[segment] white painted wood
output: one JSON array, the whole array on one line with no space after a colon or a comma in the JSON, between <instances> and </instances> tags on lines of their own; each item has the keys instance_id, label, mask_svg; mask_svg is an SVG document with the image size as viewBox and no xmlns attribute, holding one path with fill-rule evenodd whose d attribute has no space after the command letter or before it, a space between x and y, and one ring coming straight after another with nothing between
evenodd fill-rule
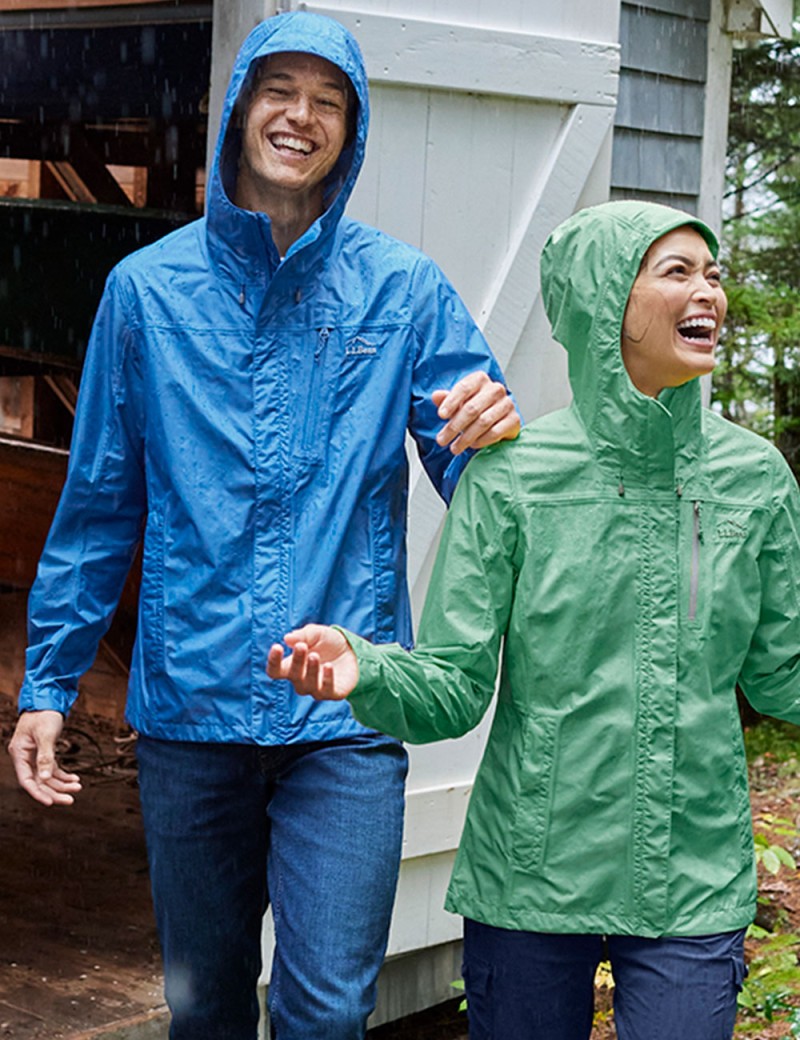
<instances>
[{"instance_id":1,"label":"white painted wood","mask_svg":"<svg viewBox=\"0 0 800 1040\"><path fill-rule=\"evenodd\" d=\"M619 52L615 44L472 27L464 24L413 19L399 16L375 15L341 9L335 15L358 38L373 84L397 83L443 89L527 97L540 97L572 103L615 104ZM305 9L329 12L329 5L306 4Z\"/></svg>"},{"instance_id":2,"label":"white painted wood","mask_svg":"<svg viewBox=\"0 0 800 1040\"><path fill-rule=\"evenodd\" d=\"M232 3L228 0L213 0L211 80L209 99L208 134L206 156L206 169L210 170L216 144L216 139L221 117L224 98L236 55L245 37L258 23L276 12L276 0L236 0Z\"/></svg>"}]
</instances>

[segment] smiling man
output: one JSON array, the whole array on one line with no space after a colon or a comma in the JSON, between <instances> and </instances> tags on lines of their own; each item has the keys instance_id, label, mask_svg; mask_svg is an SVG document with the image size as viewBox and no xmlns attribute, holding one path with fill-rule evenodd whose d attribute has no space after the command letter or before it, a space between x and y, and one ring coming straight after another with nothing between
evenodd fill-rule
<instances>
[{"instance_id":1,"label":"smiling man","mask_svg":"<svg viewBox=\"0 0 800 1040\"><path fill-rule=\"evenodd\" d=\"M338 623L378 642L411 643L405 548L408 430L434 485L448 501L471 450L517 434L520 421L486 343L442 272L423 254L343 215L364 157L368 120L367 79L357 43L335 20L297 11L262 22L244 42L229 83L204 217L122 262L108 277L84 370L67 482L30 597L29 646L19 722L10 748L22 788L45 805L70 805L81 784L54 759L55 741L109 622L138 543L143 536L143 569L138 626L126 716L139 735L140 791L174 1040L256 1040L262 916L271 901L277 941L270 987L271 1028L279 1040L354 1040L363 1036L385 947L400 857L406 753L400 744L359 724L343 704L311 704L265 674L268 647L282 632L316 618Z\"/></svg>"}]
</instances>

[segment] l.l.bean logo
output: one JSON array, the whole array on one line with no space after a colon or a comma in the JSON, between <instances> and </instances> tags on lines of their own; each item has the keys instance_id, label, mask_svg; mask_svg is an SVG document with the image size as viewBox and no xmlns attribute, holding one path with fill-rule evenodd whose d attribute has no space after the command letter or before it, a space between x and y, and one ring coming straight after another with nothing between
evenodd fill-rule
<instances>
[{"instance_id":1,"label":"l.l.bean logo","mask_svg":"<svg viewBox=\"0 0 800 1040\"><path fill-rule=\"evenodd\" d=\"M740 541L746 539L747 535L747 526L744 521L731 517L722 517L717 520L715 531L717 539L723 541Z\"/></svg>"},{"instance_id":2,"label":"l.l.bean logo","mask_svg":"<svg viewBox=\"0 0 800 1040\"><path fill-rule=\"evenodd\" d=\"M378 348L379 344L373 339L361 335L357 335L345 341L345 356L365 358L375 357L378 353Z\"/></svg>"}]
</instances>

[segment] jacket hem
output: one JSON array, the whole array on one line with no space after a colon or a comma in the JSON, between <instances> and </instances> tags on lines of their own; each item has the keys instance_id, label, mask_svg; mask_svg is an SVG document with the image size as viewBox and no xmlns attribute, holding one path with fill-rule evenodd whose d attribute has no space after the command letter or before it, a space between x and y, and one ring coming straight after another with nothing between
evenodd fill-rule
<instances>
[{"instance_id":1,"label":"jacket hem","mask_svg":"<svg viewBox=\"0 0 800 1040\"><path fill-rule=\"evenodd\" d=\"M485 903L461 897L450 891L445 902L445 909L489 926L513 930L562 934L630 935L648 938L709 935L732 931L747 927L754 919L756 908L755 901L700 914L683 914L666 921L663 927L657 928L643 918L621 913L557 913Z\"/></svg>"},{"instance_id":2,"label":"jacket hem","mask_svg":"<svg viewBox=\"0 0 800 1040\"><path fill-rule=\"evenodd\" d=\"M210 728L201 724L176 724L172 722L154 720L129 711L126 715L126 720L133 729L144 736L159 740L202 743L241 744L250 744L258 746L277 746L320 741L329 741L376 732L361 724L355 718L343 719L340 715L334 720L290 726L283 732L255 733L246 728L233 726Z\"/></svg>"}]
</instances>

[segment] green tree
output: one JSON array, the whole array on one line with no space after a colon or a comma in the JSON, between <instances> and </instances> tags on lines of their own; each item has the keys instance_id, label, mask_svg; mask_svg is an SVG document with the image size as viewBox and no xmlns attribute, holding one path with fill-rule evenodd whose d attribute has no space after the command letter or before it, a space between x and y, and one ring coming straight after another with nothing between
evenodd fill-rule
<instances>
[{"instance_id":1,"label":"green tree","mask_svg":"<svg viewBox=\"0 0 800 1040\"><path fill-rule=\"evenodd\" d=\"M729 128L727 214L724 226L724 253L729 299L729 316L712 395L725 416L773 439L787 458L795 473L800 475L800 39L789 41L768 41L735 51Z\"/></svg>"}]
</instances>

